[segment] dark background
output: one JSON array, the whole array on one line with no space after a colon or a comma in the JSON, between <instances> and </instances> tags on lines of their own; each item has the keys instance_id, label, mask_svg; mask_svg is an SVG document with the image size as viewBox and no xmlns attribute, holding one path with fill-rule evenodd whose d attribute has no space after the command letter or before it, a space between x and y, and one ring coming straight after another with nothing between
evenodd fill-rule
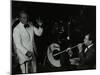
<instances>
[{"instance_id":1,"label":"dark background","mask_svg":"<svg viewBox=\"0 0 100 75\"><path fill-rule=\"evenodd\" d=\"M63 39L63 41L61 41L62 50L68 47L69 46L73 46L77 44L78 43L83 42L84 34L86 32L92 32L94 35L96 40L96 6L77 5L65 4L48 3L31 2L12 1L12 11L11 15L12 14L11 18L12 20L18 17L20 11L23 10L27 11L27 12L29 15L29 20L33 22L40 17L40 18L43 22L43 26L44 30L43 35L40 37L35 36L35 40L37 47L37 51L39 55L37 56L39 67L40 68L42 68L44 61L44 57L46 56L47 48L49 45L58 40L55 39ZM59 26L58 27L64 26L64 33L62 34L57 33L60 32L56 30L56 26L55 22L57 22ZM13 71L11 72L17 73L18 67L17 65L17 71L16 68L16 62L15 58L11 59L13 60L12 65L13 63ZM65 38L69 35L70 36L70 40L68 40ZM37 72L43 72L42 69L41 69ZM62 21L62 23L59 22ZM70 24L67 23L71 22L70 23ZM18 73L20 73L19 70ZM13 48L13 43L12 46ZM76 52L76 54L75 57L77 54ZM49 71L47 68L46 69ZM13 31L13 28L12 29Z\"/></svg>"},{"instance_id":2,"label":"dark background","mask_svg":"<svg viewBox=\"0 0 100 75\"><path fill-rule=\"evenodd\" d=\"M26 2L12 1L12 16L11 18L13 19L17 17L18 17L19 13L21 10L25 10L27 11L29 15L29 19L32 21L39 17L44 21L42 22L46 25L44 26L49 32L51 30L50 28L52 28L53 27L55 22L60 22L58 21L63 20L63 24L65 28L66 27L68 30L67 26L68 27L67 25L69 21L71 21L70 30L76 29L76 33L78 28L79 29L82 31L86 30L89 31L94 31L95 33L96 27L96 6L92 6L80 5L62 4L45 3L33 2ZM50 29L49 31L48 28L49 29ZM72 34L71 32L70 34Z\"/></svg>"}]
</instances>

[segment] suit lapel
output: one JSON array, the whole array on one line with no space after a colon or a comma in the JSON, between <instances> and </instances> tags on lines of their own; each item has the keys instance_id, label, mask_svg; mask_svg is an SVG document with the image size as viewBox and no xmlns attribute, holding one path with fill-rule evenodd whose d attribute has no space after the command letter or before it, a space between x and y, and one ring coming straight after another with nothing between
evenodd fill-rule
<instances>
[{"instance_id":1,"label":"suit lapel","mask_svg":"<svg viewBox=\"0 0 100 75\"><path fill-rule=\"evenodd\" d=\"M88 53L91 49L93 46L90 47L90 49L89 47L85 53L85 54L89 54Z\"/></svg>"},{"instance_id":2,"label":"suit lapel","mask_svg":"<svg viewBox=\"0 0 100 75\"><path fill-rule=\"evenodd\" d=\"M31 38L28 36L30 35L26 29L25 29L23 25L19 28L22 28L19 30L21 30L23 37Z\"/></svg>"}]
</instances>

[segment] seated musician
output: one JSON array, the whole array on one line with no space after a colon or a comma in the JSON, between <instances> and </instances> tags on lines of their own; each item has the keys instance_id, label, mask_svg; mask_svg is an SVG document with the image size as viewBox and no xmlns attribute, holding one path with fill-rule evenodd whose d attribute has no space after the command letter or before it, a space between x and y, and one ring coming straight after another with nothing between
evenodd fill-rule
<instances>
[{"instance_id":1,"label":"seated musician","mask_svg":"<svg viewBox=\"0 0 100 75\"><path fill-rule=\"evenodd\" d=\"M79 57L80 59L79 64L77 68L78 69L95 69L96 67L95 68L96 62L96 49L94 43L94 39L93 34L92 36L90 32L89 34L86 34L84 39L84 43L86 47L87 48L83 49L83 45L81 44L78 45L79 53Z\"/></svg>"}]
</instances>

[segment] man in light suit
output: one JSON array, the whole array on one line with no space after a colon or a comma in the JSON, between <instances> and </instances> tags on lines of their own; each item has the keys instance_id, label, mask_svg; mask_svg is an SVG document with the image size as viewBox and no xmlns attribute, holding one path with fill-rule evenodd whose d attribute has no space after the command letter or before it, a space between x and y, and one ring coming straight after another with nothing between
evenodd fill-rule
<instances>
[{"instance_id":1,"label":"man in light suit","mask_svg":"<svg viewBox=\"0 0 100 75\"><path fill-rule=\"evenodd\" d=\"M29 68L31 67L31 69L32 71L30 72L36 72L36 57L35 59L36 48L34 40L34 34L38 35L36 36L41 36L43 31L43 28L40 26L42 26L42 22L40 21L38 21L39 28L38 26L38 28L32 25L32 23L29 23L28 20L28 16L26 12L22 11L20 13L19 21L20 21L16 27L14 29L13 34L13 38L16 49L15 52L16 50L17 55L19 60L20 66L22 73L29 73L28 68ZM29 67L29 65L27 64L31 63L31 66Z\"/></svg>"}]
</instances>

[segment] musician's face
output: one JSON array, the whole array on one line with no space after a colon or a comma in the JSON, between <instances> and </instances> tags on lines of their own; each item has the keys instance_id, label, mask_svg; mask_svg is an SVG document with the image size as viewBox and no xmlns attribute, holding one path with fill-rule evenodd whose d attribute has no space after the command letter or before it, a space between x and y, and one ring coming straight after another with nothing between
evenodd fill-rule
<instances>
[{"instance_id":1,"label":"musician's face","mask_svg":"<svg viewBox=\"0 0 100 75\"><path fill-rule=\"evenodd\" d=\"M21 13L20 16L20 20L23 24L27 24L27 19L28 21L27 17L27 14L23 13Z\"/></svg>"},{"instance_id":2,"label":"musician's face","mask_svg":"<svg viewBox=\"0 0 100 75\"><path fill-rule=\"evenodd\" d=\"M84 44L87 46L91 44L91 41L89 39L89 34L87 34L84 39Z\"/></svg>"}]
</instances>

